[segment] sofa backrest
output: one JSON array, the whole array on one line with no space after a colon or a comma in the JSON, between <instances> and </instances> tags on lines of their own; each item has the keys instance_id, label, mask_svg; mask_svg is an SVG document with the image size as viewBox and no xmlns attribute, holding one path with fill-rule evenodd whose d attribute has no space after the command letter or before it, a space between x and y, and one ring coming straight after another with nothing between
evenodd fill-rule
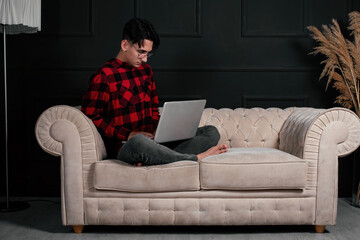
<instances>
[{"instance_id":1,"label":"sofa backrest","mask_svg":"<svg viewBox=\"0 0 360 240\"><path fill-rule=\"evenodd\" d=\"M294 108L281 109L279 108L267 108L269 109L255 108L250 109L242 108L232 109L224 108L222 109L206 108L203 113L199 126L210 125L216 126L221 136L219 143L226 144L230 147L258 147L279 148L279 133L283 124L288 117L294 110Z\"/></svg>"}]
</instances>

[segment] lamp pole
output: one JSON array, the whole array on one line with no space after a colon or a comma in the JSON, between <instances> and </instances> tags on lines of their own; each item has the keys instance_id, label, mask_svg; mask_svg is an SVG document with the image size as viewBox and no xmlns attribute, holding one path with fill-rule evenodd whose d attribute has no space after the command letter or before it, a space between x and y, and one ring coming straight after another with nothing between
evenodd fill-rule
<instances>
[{"instance_id":1,"label":"lamp pole","mask_svg":"<svg viewBox=\"0 0 360 240\"><path fill-rule=\"evenodd\" d=\"M7 98L7 80L6 51L6 25L2 24L3 28L3 32L4 52L4 98L5 104L4 108L5 124L5 161L6 167L5 165L6 177L6 202L1 204L0 212L8 212L21 210L25 209L29 207L29 204L26 202L11 202L11 204L10 205L9 188L9 172L8 151L8 114L7 107L8 109Z\"/></svg>"},{"instance_id":2,"label":"lamp pole","mask_svg":"<svg viewBox=\"0 0 360 240\"><path fill-rule=\"evenodd\" d=\"M6 27L7 26L3 25L3 41L4 49L3 47L4 57L4 104L5 128L5 154L6 182L6 208L8 209L10 208L9 203L9 180L8 161L8 125L7 106L7 79L6 50Z\"/></svg>"},{"instance_id":3,"label":"lamp pole","mask_svg":"<svg viewBox=\"0 0 360 240\"><path fill-rule=\"evenodd\" d=\"M6 34L34 33L41 30L41 0L0 0L0 32L3 31L4 71L4 107L5 129L5 167L6 175L5 173L6 181L6 202L0 202L0 212L5 212L21 210L29 207L29 203L20 201L16 202L10 200L10 175L9 154L8 113L7 78L7 65L6 42Z\"/></svg>"}]
</instances>

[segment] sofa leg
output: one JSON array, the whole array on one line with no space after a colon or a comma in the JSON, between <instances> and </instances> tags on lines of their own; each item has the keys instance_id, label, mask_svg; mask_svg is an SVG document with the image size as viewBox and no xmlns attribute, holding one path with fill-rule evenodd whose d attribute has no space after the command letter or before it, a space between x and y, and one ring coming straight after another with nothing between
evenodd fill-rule
<instances>
[{"instance_id":1,"label":"sofa leg","mask_svg":"<svg viewBox=\"0 0 360 240\"><path fill-rule=\"evenodd\" d=\"M315 229L316 233L324 233L326 226L320 225L315 225Z\"/></svg>"},{"instance_id":2,"label":"sofa leg","mask_svg":"<svg viewBox=\"0 0 360 240\"><path fill-rule=\"evenodd\" d=\"M72 227L74 232L80 234L81 234L84 228L84 225L73 225Z\"/></svg>"}]
</instances>

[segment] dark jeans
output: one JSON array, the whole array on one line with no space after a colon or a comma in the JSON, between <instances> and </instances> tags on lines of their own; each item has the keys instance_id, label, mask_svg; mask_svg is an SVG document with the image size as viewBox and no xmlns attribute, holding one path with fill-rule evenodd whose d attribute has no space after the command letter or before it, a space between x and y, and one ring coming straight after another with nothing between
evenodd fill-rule
<instances>
[{"instance_id":1,"label":"dark jeans","mask_svg":"<svg viewBox=\"0 0 360 240\"><path fill-rule=\"evenodd\" d=\"M215 126L205 126L198 129L195 137L187 140L173 142L162 144L158 144L153 140L141 134L135 135L123 145L117 155L117 159L132 164L142 163L144 165L153 165L164 164L184 160L188 160L197 161L198 159L196 155L203 152L216 145L220 139L220 135Z\"/></svg>"}]
</instances>

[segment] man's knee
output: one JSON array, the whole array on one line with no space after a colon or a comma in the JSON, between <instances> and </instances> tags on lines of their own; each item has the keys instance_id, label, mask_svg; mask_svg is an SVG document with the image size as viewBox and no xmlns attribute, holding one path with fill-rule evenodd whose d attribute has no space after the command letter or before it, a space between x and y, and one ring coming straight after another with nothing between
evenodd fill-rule
<instances>
[{"instance_id":1,"label":"man's knee","mask_svg":"<svg viewBox=\"0 0 360 240\"><path fill-rule=\"evenodd\" d=\"M148 137L142 134L137 134L130 138L123 147L127 146L127 147L132 149L133 150L135 149L137 151L142 148L146 147L149 143L149 141L151 141Z\"/></svg>"},{"instance_id":2,"label":"man's knee","mask_svg":"<svg viewBox=\"0 0 360 240\"><path fill-rule=\"evenodd\" d=\"M121 148L117 156L118 160L120 156L129 155L130 153L130 155L134 152L138 152L138 149L143 147L147 139L146 139L147 137L141 134L137 134L130 138Z\"/></svg>"},{"instance_id":3,"label":"man's knee","mask_svg":"<svg viewBox=\"0 0 360 240\"><path fill-rule=\"evenodd\" d=\"M135 144L141 144L149 138L142 134L137 134L133 136L127 141L127 145L128 143Z\"/></svg>"},{"instance_id":4,"label":"man's knee","mask_svg":"<svg viewBox=\"0 0 360 240\"><path fill-rule=\"evenodd\" d=\"M201 130L201 135L203 135L207 137L213 141L214 145L216 145L220 139L220 134L216 127L212 125L209 125L202 127L198 130Z\"/></svg>"}]
</instances>

